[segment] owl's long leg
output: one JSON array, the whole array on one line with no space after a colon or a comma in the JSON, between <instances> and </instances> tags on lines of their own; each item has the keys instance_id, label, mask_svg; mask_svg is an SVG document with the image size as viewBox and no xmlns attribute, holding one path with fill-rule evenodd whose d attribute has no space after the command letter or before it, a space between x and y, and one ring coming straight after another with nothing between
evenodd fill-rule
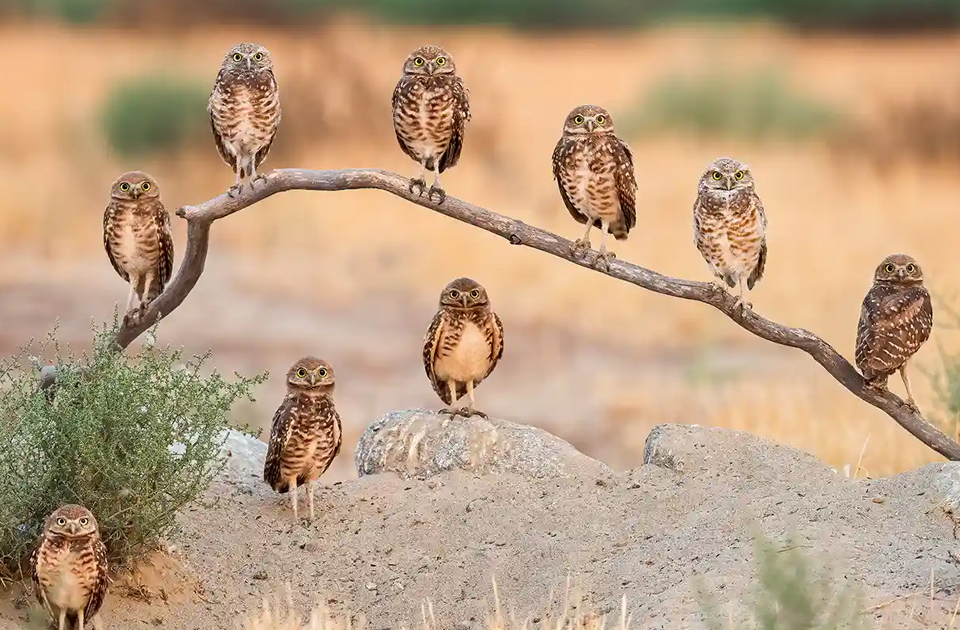
<instances>
[{"instance_id":1,"label":"owl's long leg","mask_svg":"<svg viewBox=\"0 0 960 630\"><path fill-rule=\"evenodd\" d=\"M595 263L599 267L605 270L609 271L609 260L616 257L615 253L607 251L606 246L607 234L609 226L609 222L601 219L601 244Z\"/></svg>"},{"instance_id":2,"label":"owl's long leg","mask_svg":"<svg viewBox=\"0 0 960 630\"><path fill-rule=\"evenodd\" d=\"M434 181L429 190L428 196L432 200L435 193L437 196L437 203L442 204L445 200L446 195L444 190L440 187L440 169L439 171L440 160L436 159L434 165Z\"/></svg>"},{"instance_id":3,"label":"owl's long leg","mask_svg":"<svg viewBox=\"0 0 960 630\"><path fill-rule=\"evenodd\" d=\"M291 496L291 500L295 521L299 523L298 512L297 487L297 476L292 476L289 481L289 491Z\"/></svg>"},{"instance_id":4,"label":"owl's long leg","mask_svg":"<svg viewBox=\"0 0 960 630\"><path fill-rule=\"evenodd\" d=\"M78 630L84 630L84 610L82 607L78 612L77 616L78 622Z\"/></svg>"},{"instance_id":5,"label":"owl's long leg","mask_svg":"<svg viewBox=\"0 0 960 630\"><path fill-rule=\"evenodd\" d=\"M590 231L593 227L593 222L588 220L586 230L582 239L577 239L575 240L571 249L571 253L576 256L583 255L585 251L591 249L591 244L589 238Z\"/></svg>"},{"instance_id":6,"label":"owl's long leg","mask_svg":"<svg viewBox=\"0 0 960 630\"><path fill-rule=\"evenodd\" d=\"M227 189L227 195L232 198L234 198L242 192L242 179L244 171L243 160L240 154L235 156L235 165L236 179L235 184Z\"/></svg>"},{"instance_id":7,"label":"owl's long leg","mask_svg":"<svg viewBox=\"0 0 960 630\"><path fill-rule=\"evenodd\" d=\"M910 408L919 413L919 410L913 396L907 371L908 362L905 362L899 369L899 371L905 387L907 395L906 403Z\"/></svg>"},{"instance_id":8,"label":"owl's long leg","mask_svg":"<svg viewBox=\"0 0 960 630\"><path fill-rule=\"evenodd\" d=\"M152 301L151 289L154 281L154 273L150 272L147 272L144 277L144 283L142 295L142 299L140 300L139 313L137 319L141 319Z\"/></svg>"},{"instance_id":9,"label":"owl's long leg","mask_svg":"<svg viewBox=\"0 0 960 630\"><path fill-rule=\"evenodd\" d=\"M66 620L66 612L67 612L65 608L61 608L59 612L59 619L58 630L65 630Z\"/></svg>"},{"instance_id":10,"label":"owl's long leg","mask_svg":"<svg viewBox=\"0 0 960 630\"><path fill-rule=\"evenodd\" d=\"M426 167L425 164L422 160L420 163L420 171L419 176L410 180L409 187L409 192L421 197L426 187L425 180Z\"/></svg>"},{"instance_id":11,"label":"owl's long leg","mask_svg":"<svg viewBox=\"0 0 960 630\"><path fill-rule=\"evenodd\" d=\"M455 404L457 401L457 391L456 382L452 380L448 380L446 384L450 395L450 407L445 407L438 412L442 414L447 414L451 416L459 415L460 410L455 408ZM445 426L447 421L444 421Z\"/></svg>"},{"instance_id":12,"label":"owl's long leg","mask_svg":"<svg viewBox=\"0 0 960 630\"><path fill-rule=\"evenodd\" d=\"M738 278L739 293L736 299L736 306L738 306L743 310L752 310L752 303L745 299L744 279L742 275Z\"/></svg>"},{"instance_id":13,"label":"owl's long leg","mask_svg":"<svg viewBox=\"0 0 960 630\"><path fill-rule=\"evenodd\" d=\"M309 516L309 520L312 521L314 520L314 480L309 480L307 484L308 488L308 496Z\"/></svg>"},{"instance_id":14,"label":"owl's long leg","mask_svg":"<svg viewBox=\"0 0 960 630\"><path fill-rule=\"evenodd\" d=\"M465 411L465 417L469 417L474 415L486 418L488 417L486 413L480 411L475 408L475 404L474 385L472 380L466 381L466 386L469 403L468 407L461 411Z\"/></svg>"}]
</instances>

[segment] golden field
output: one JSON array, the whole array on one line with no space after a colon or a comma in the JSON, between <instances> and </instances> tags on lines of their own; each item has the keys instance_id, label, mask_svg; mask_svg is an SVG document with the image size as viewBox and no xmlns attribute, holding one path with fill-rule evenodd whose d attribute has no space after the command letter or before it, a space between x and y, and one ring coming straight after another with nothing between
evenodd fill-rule
<instances>
[{"instance_id":1,"label":"golden field","mask_svg":"<svg viewBox=\"0 0 960 630\"><path fill-rule=\"evenodd\" d=\"M767 27L715 29L688 27L616 35L532 36L491 29L399 29L346 22L302 33L241 29L143 35L22 25L0 28L0 40L22 60L8 68L0 111L0 287L45 278L79 305L92 300L72 279L92 268L115 301L125 301L126 291L103 258L100 221L110 182L122 171L140 168L157 175L169 210L221 194L234 178L211 144L186 153L130 163L112 154L98 127L98 109L112 81L131 76L184 75L211 86L224 51L241 39L260 41L274 54L285 115L266 169L290 166L316 168L379 167L411 176L417 168L398 148L389 123L389 97L406 53L421 43L436 42L450 50L471 93L473 108L462 163L442 177L449 194L574 239L583 233L563 208L550 173L550 157L566 112L581 102L601 103L617 117L634 109L639 98L664 76L775 69L796 89L869 122L884 105L918 96L949 99L960 96L960 36L875 40L833 36L799 37ZM513 347L544 354L524 361L542 382L571 383L595 403L588 417L568 420L561 401L519 393L488 411L515 420L536 422L618 468L638 465L646 432L659 422L697 423L744 429L812 452L834 466L855 465L867 440L862 467L877 477L940 460L880 412L857 400L800 352L759 342L710 307L659 296L497 238L377 191L335 193L285 192L216 225L210 260L227 260L234 289L274 304L290 300L341 313L361 312L373 295L397 306L382 317L399 317L423 333L442 285L463 274L484 283L506 327L505 363L514 361L510 340L552 331L549 343L526 341ZM707 280L707 269L692 242L691 213L698 178L710 160L725 154L750 163L769 218L767 273L751 297L757 312L778 322L812 329L850 358L862 298L878 260L895 251L911 252L922 263L931 291L947 300L958 295L956 234L960 234L960 165L910 159L878 164L837 153L819 142L748 142L671 134L630 138L639 185L638 228L612 247L619 257L669 275ZM261 321L234 340L248 354L218 367L269 368L275 376L262 396L256 422L266 426L282 388L279 375L295 358L296 339L281 353L256 346L258 335L281 322ZM348 409L356 410L347 438L354 438L373 414L413 402L438 405L420 371L416 398L390 401L338 384ZM190 339L166 338L199 351L233 346L214 327L242 307L225 304L208 329L193 330ZM938 367L937 345L954 349L958 334L941 325L915 362L929 370ZM933 393L917 370L912 379L923 411L935 409ZM23 342L46 331L59 312L16 329ZM603 360L606 351L649 366L640 374ZM384 344L358 325L335 333L355 335L358 345ZM511 383L496 374L478 390L479 401ZM170 326L212 282L201 281ZM108 304L92 304L85 316L106 317ZM418 345L402 370L420 370ZM174 218L179 260L186 229ZM365 379L391 378L374 363ZM567 343L576 349L588 359L567 361Z\"/></svg>"}]
</instances>

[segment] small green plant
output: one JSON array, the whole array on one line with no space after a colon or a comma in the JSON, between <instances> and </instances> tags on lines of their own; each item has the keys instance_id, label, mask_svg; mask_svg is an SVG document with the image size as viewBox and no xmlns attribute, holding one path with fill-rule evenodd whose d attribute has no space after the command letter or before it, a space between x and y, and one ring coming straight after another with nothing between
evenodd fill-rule
<instances>
[{"instance_id":1,"label":"small green plant","mask_svg":"<svg viewBox=\"0 0 960 630\"><path fill-rule=\"evenodd\" d=\"M0 581L14 578L40 532L45 516L64 503L79 503L90 509L97 518L112 561L124 563L173 530L177 511L199 497L225 463L220 449L226 437L228 412L237 400L250 397L251 388L265 379L265 375L228 381L215 371L204 377L205 355L181 361L182 351L145 347L129 357L115 346L116 316L112 328L105 326L95 332L92 352L76 355L56 342L54 330L38 348L42 356L49 356L58 364L55 396L40 389L36 369L39 360L31 359L29 346L0 364L0 475Z\"/></svg>"},{"instance_id":2,"label":"small green plant","mask_svg":"<svg viewBox=\"0 0 960 630\"><path fill-rule=\"evenodd\" d=\"M798 547L790 544L779 546L762 536L757 536L755 543L756 565L756 583L754 591L746 600L748 610L738 615L732 612L725 614L721 613L722 607L702 588L698 591L703 617L709 630L858 630L867 628L866 623L860 613L862 609L858 593L847 587L839 588L834 584L828 571L824 570L818 575L813 564Z\"/></svg>"},{"instance_id":3,"label":"small green plant","mask_svg":"<svg viewBox=\"0 0 960 630\"><path fill-rule=\"evenodd\" d=\"M692 130L702 135L743 137L756 140L774 136L797 138L825 132L831 129L839 119L838 115L828 107L793 92L775 72L762 72L757 74L732 78L706 76L690 78L668 77L653 87L632 111L625 114L621 125L628 135L673 130Z\"/></svg>"},{"instance_id":4,"label":"small green plant","mask_svg":"<svg viewBox=\"0 0 960 630\"><path fill-rule=\"evenodd\" d=\"M209 87L173 78L136 78L123 80L112 87L102 108L101 119L103 130L109 143L116 152L123 156L136 156L157 152L176 150L202 140L209 140L209 119L206 110Z\"/></svg>"},{"instance_id":5,"label":"small green plant","mask_svg":"<svg viewBox=\"0 0 960 630\"><path fill-rule=\"evenodd\" d=\"M54 17L71 24L81 24L94 23L101 19L114 0L21 0L21 4L25 6L28 13Z\"/></svg>"}]
</instances>

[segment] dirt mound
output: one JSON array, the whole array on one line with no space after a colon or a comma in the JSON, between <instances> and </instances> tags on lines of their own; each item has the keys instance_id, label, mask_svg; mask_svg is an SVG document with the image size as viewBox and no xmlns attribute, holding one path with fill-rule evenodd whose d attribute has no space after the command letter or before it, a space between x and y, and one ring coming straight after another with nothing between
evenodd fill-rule
<instances>
[{"instance_id":1,"label":"dirt mound","mask_svg":"<svg viewBox=\"0 0 960 630\"><path fill-rule=\"evenodd\" d=\"M616 613L625 594L637 628L702 627L692 587L699 578L725 603L740 598L753 581L753 534L758 531L779 541L788 538L838 569L844 578L861 586L871 605L922 592L928 624L952 610L960 583L951 511L960 498L960 465L935 464L887 479L849 481L807 454L741 432L692 426L660 425L649 436L643 466L617 474L572 449L562 448L567 474L536 477L515 471L484 474L450 465L426 478L402 478L390 472L338 483L318 493L316 522L294 524L287 495L276 495L260 480L260 447L231 435L231 465L202 501L182 514L176 556L196 574L197 584L170 585L165 591L181 593L178 597L154 597L149 606L120 589L108 597L103 620L115 629L154 625L172 630L238 628L237 611L257 611L263 596L289 581L296 604L305 610L319 599L335 610L363 613L371 630L408 626L419 619L421 602L429 597L442 628L482 628L492 607L491 577L497 579L501 598L520 615L535 614L561 595L568 574L585 606ZM498 434L523 436L527 456L538 448L557 454L556 438L490 419ZM870 616L888 621L900 617L912 602L907 598L871 611ZM438 428L443 422L427 411L388 415L379 427L415 417ZM445 426L466 435L480 422L456 417ZM932 573L935 579L933 600L929 594Z\"/></svg>"}]
</instances>

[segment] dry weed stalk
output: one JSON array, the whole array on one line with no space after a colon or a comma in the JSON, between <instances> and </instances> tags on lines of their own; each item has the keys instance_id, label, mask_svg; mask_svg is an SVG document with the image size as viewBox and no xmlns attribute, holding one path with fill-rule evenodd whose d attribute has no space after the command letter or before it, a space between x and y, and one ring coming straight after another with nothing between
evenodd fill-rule
<instances>
[{"instance_id":1,"label":"dry weed stalk","mask_svg":"<svg viewBox=\"0 0 960 630\"><path fill-rule=\"evenodd\" d=\"M153 300L139 322L122 328L117 335L117 344L124 349L150 327L177 308L195 286L204 268L213 223L278 193L294 190L335 191L374 189L385 191L415 204L503 237L511 244L530 247L592 270L663 295L701 302L716 308L749 333L773 343L803 350L851 393L886 413L921 442L951 460L960 460L960 445L909 407L901 398L889 391L878 391L867 387L860 373L826 341L806 329L784 326L763 317L752 310L742 311L732 294L710 283L672 278L625 261L614 259L605 271L595 268L592 256L578 257L573 254L571 241L550 232L450 196L443 203L435 203L427 196L418 196L410 191L408 180L394 173L379 169L310 170L302 169L278 169L268 174L256 188L247 187L242 195L233 198L225 194L195 206L181 206L175 214L188 222L186 251L176 274L160 296ZM49 387L55 383L55 370L46 371L42 386Z\"/></svg>"}]
</instances>

